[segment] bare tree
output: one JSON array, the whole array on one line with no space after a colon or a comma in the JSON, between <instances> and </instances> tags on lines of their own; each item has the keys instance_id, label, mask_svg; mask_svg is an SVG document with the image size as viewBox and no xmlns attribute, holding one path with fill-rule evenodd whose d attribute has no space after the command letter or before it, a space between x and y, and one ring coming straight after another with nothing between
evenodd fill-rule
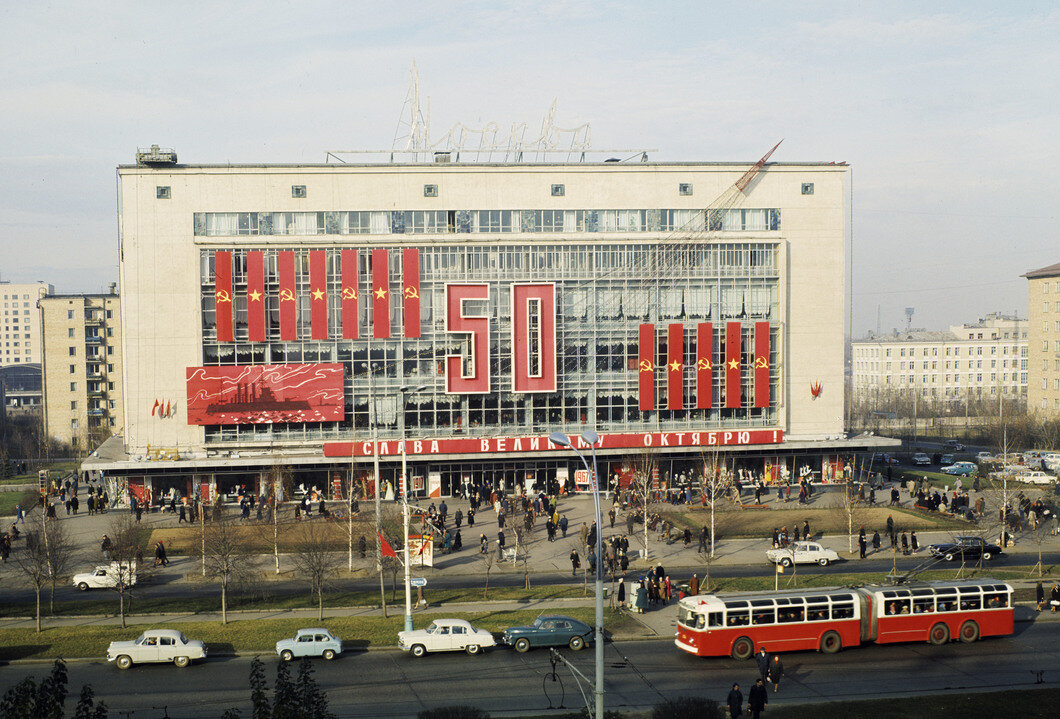
<instances>
[{"instance_id":1,"label":"bare tree","mask_svg":"<svg viewBox=\"0 0 1060 719\"><path fill-rule=\"evenodd\" d=\"M515 554L516 560L522 567L524 578L524 588L530 589L530 576L529 569L530 547L534 540L532 529L528 529L522 522L517 521L513 523L513 532L515 536Z\"/></svg>"},{"instance_id":2,"label":"bare tree","mask_svg":"<svg viewBox=\"0 0 1060 719\"><path fill-rule=\"evenodd\" d=\"M221 591L221 624L227 624L228 597L230 588L250 581L256 573L257 565L257 556L246 536L234 523L230 516L222 514L220 520L211 522L205 531L205 556L207 575L218 583Z\"/></svg>"},{"instance_id":3,"label":"bare tree","mask_svg":"<svg viewBox=\"0 0 1060 719\"><path fill-rule=\"evenodd\" d=\"M487 597L490 574L496 560L496 556L487 545L485 553L480 555L482 559L485 570L485 583L483 595L484 601Z\"/></svg>"},{"instance_id":4,"label":"bare tree","mask_svg":"<svg viewBox=\"0 0 1060 719\"><path fill-rule=\"evenodd\" d=\"M859 495L856 485L849 481L840 488L840 498L838 503L832 510L841 520L846 522L848 527L848 552L853 553L854 549L853 537L855 528L863 526L868 515L866 502Z\"/></svg>"},{"instance_id":5,"label":"bare tree","mask_svg":"<svg viewBox=\"0 0 1060 719\"><path fill-rule=\"evenodd\" d=\"M115 584L111 587L119 596L119 612L123 628L126 628L126 600L131 594L131 590L137 580L137 555L139 548L139 537L137 528L130 515L122 513L113 520L110 526L111 547L110 552L111 565L110 571Z\"/></svg>"},{"instance_id":6,"label":"bare tree","mask_svg":"<svg viewBox=\"0 0 1060 719\"><path fill-rule=\"evenodd\" d=\"M341 565L341 556L333 551L328 532L328 525L322 522L306 521L299 528L292 556L295 572L309 583L312 592L316 595L318 603L318 618L323 620L323 592Z\"/></svg>"},{"instance_id":7,"label":"bare tree","mask_svg":"<svg viewBox=\"0 0 1060 719\"><path fill-rule=\"evenodd\" d=\"M658 457L655 451L649 450L637 459L632 476L631 487L638 499L643 513L643 530L644 558L647 559L649 555L649 527L650 510L652 502L652 492L654 477L658 469Z\"/></svg>"},{"instance_id":8,"label":"bare tree","mask_svg":"<svg viewBox=\"0 0 1060 719\"><path fill-rule=\"evenodd\" d=\"M51 577L48 554L42 536L44 530L34 530L26 533L24 550L14 553L15 562L20 571L24 574L34 587L36 600L36 631L41 633L41 593L44 586L49 582Z\"/></svg>"},{"instance_id":9,"label":"bare tree","mask_svg":"<svg viewBox=\"0 0 1060 719\"><path fill-rule=\"evenodd\" d=\"M62 522L51 520L46 523L43 529L42 538L44 542L49 574L50 585L49 600L49 611L54 615L54 596L57 582L67 577L74 562L76 548L67 531L66 524Z\"/></svg>"}]
</instances>

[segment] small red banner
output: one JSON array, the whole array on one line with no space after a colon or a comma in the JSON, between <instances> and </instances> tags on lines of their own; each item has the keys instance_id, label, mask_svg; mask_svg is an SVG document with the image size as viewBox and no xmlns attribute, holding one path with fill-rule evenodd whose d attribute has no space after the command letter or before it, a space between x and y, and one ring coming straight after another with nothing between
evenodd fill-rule
<instances>
[{"instance_id":1,"label":"small red banner","mask_svg":"<svg viewBox=\"0 0 1060 719\"><path fill-rule=\"evenodd\" d=\"M326 340L328 336L328 303L326 254L324 250L311 250L309 254L311 336L312 340Z\"/></svg>"},{"instance_id":2,"label":"small red banner","mask_svg":"<svg viewBox=\"0 0 1060 719\"><path fill-rule=\"evenodd\" d=\"M261 423L340 421L344 418L344 377L343 364L320 364L233 366L187 367L187 404L188 424L200 425L256 424Z\"/></svg>"},{"instance_id":3,"label":"small red banner","mask_svg":"<svg viewBox=\"0 0 1060 719\"><path fill-rule=\"evenodd\" d=\"M712 322L697 324L697 360L696 369L697 409L708 409L712 407L713 384L713 350L714 340Z\"/></svg>"},{"instance_id":4,"label":"small red banner","mask_svg":"<svg viewBox=\"0 0 1060 719\"><path fill-rule=\"evenodd\" d=\"M389 276L388 251L384 249L372 249L372 275L373 315L372 319L374 338L379 339L385 339L390 337L390 319Z\"/></svg>"},{"instance_id":5,"label":"small red banner","mask_svg":"<svg viewBox=\"0 0 1060 719\"><path fill-rule=\"evenodd\" d=\"M683 325L676 323L670 323L667 329L667 410L679 410L683 408L683 388L684 368L683 364L684 348L684 342Z\"/></svg>"},{"instance_id":6,"label":"small red banner","mask_svg":"<svg viewBox=\"0 0 1060 719\"><path fill-rule=\"evenodd\" d=\"M421 334L420 287L419 251L416 247L402 250L402 261L404 316L404 337L409 338L419 338Z\"/></svg>"},{"instance_id":7,"label":"small red banner","mask_svg":"<svg viewBox=\"0 0 1060 719\"><path fill-rule=\"evenodd\" d=\"M342 317L343 339L357 339L359 322L358 305L359 276L358 267L358 254L356 250L344 249L341 253L341 288Z\"/></svg>"},{"instance_id":8,"label":"small red banner","mask_svg":"<svg viewBox=\"0 0 1060 719\"><path fill-rule=\"evenodd\" d=\"M770 352L770 322L756 322L754 329L754 362L753 366L754 386L754 407L763 408L770 406L770 370L769 366Z\"/></svg>"},{"instance_id":9,"label":"small red banner","mask_svg":"<svg viewBox=\"0 0 1060 719\"><path fill-rule=\"evenodd\" d=\"M297 309L295 263L295 253L291 251L279 251L277 257L279 299L280 337L282 341L297 341Z\"/></svg>"},{"instance_id":10,"label":"small red banner","mask_svg":"<svg viewBox=\"0 0 1060 719\"><path fill-rule=\"evenodd\" d=\"M727 322L726 327L726 373L725 408L741 408L741 356L742 350L741 329L741 322Z\"/></svg>"},{"instance_id":11,"label":"small red banner","mask_svg":"<svg viewBox=\"0 0 1060 719\"><path fill-rule=\"evenodd\" d=\"M247 304L248 332L249 340L253 342L261 342L266 340L266 320L264 272L264 257L262 251L249 251L246 256L247 268Z\"/></svg>"},{"instance_id":12,"label":"small red banner","mask_svg":"<svg viewBox=\"0 0 1060 719\"><path fill-rule=\"evenodd\" d=\"M653 324L639 324L639 356L638 367L639 407L640 411L649 411L655 409L655 387L654 364L656 344L655 333L655 328Z\"/></svg>"},{"instance_id":13,"label":"small red banner","mask_svg":"<svg viewBox=\"0 0 1060 719\"><path fill-rule=\"evenodd\" d=\"M218 342L233 342L232 273L232 256L230 251L217 251L214 256L216 321L216 333Z\"/></svg>"}]
</instances>

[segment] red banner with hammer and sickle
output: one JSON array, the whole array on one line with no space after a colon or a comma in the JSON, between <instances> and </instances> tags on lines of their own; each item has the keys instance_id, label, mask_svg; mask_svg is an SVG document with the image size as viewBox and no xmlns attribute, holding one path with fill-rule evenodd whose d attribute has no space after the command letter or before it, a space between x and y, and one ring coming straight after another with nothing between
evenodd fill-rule
<instances>
[{"instance_id":1,"label":"red banner with hammer and sickle","mask_svg":"<svg viewBox=\"0 0 1060 719\"><path fill-rule=\"evenodd\" d=\"M311 250L309 254L310 300L311 336L312 340L326 340L328 336L328 302L326 254L324 250Z\"/></svg>"},{"instance_id":2,"label":"red banner with hammer and sickle","mask_svg":"<svg viewBox=\"0 0 1060 719\"><path fill-rule=\"evenodd\" d=\"M232 273L232 256L230 251L217 251L214 256L216 323L216 333L218 342L233 342Z\"/></svg>"},{"instance_id":3,"label":"red banner with hammer and sickle","mask_svg":"<svg viewBox=\"0 0 1060 719\"><path fill-rule=\"evenodd\" d=\"M419 251L416 247L402 250L402 266L404 301L404 333L406 338L419 338L421 334L420 289Z\"/></svg>"},{"instance_id":4,"label":"red banner with hammer and sickle","mask_svg":"<svg viewBox=\"0 0 1060 719\"><path fill-rule=\"evenodd\" d=\"M264 286L264 252L258 251L247 251L247 301L248 337L251 342L262 342L266 340L266 320Z\"/></svg>"},{"instance_id":5,"label":"red banner with hammer and sickle","mask_svg":"<svg viewBox=\"0 0 1060 719\"><path fill-rule=\"evenodd\" d=\"M725 408L741 408L741 356L742 352L741 323L737 322L727 322L726 327L726 373Z\"/></svg>"},{"instance_id":6,"label":"red banner with hammer and sickle","mask_svg":"<svg viewBox=\"0 0 1060 719\"><path fill-rule=\"evenodd\" d=\"M294 251L286 250L277 252L280 330L280 340L285 341L297 341L297 313L295 255Z\"/></svg>"},{"instance_id":7,"label":"red banner with hammer and sickle","mask_svg":"<svg viewBox=\"0 0 1060 719\"><path fill-rule=\"evenodd\" d=\"M713 324L708 322L697 324L697 341L696 388L697 400L696 407L700 409L708 409L712 407L713 384L713 349L714 345Z\"/></svg>"},{"instance_id":8,"label":"red banner with hammer and sickle","mask_svg":"<svg viewBox=\"0 0 1060 719\"><path fill-rule=\"evenodd\" d=\"M371 256L372 261L373 335L377 339L385 339L390 337L390 313L389 264L388 251L384 249L373 249Z\"/></svg>"},{"instance_id":9,"label":"red banner with hammer and sickle","mask_svg":"<svg viewBox=\"0 0 1060 719\"><path fill-rule=\"evenodd\" d=\"M667 410L679 410L683 408L684 400L683 390L684 368L683 362L684 352L684 338L683 325L676 323L670 323L667 329Z\"/></svg>"},{"instance_id":10,"label":"red banner with hammer and sickle","mask_svg":"<svg viewBox=\"0 0 1060 719\"><path fill-rule=\"evenodd\" d=\"M641 411L655 410L655 386L654 363L656 344L654 324L639 324L639 354L638 369L639 407Z\"/></svg>"},{"instance_id":11,"label":"red banner with hammer and sickle","mask_svg":"<svg viewBox=\"0 0 1060 719\"><path fill-rule=\"evenodd\" d=\"M769 366L770 350L770 322L756 322L754 328L754 363L753 367L754 389L754 408L764 408L770 406L770 370Z\"/></svg>"},{"instance_id":12,"label":"red banner with hammer and sickle","mask_svg":"<svg viewBox=\"0 0 1060 719\"><path fill-rule=\"evenodd\" d=\"M359 284L358 255L357 251L352 249L343 249L341 253L341 298L343 339L358 339L359 316L358 311L358 288Z\"/></svg>"}]
</instances>

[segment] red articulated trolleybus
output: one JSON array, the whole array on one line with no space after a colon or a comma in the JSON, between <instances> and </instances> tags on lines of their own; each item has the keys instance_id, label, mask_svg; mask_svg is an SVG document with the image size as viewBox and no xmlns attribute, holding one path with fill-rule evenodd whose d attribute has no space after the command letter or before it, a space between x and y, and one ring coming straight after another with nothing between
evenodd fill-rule
<instances>
[{"instance_id":1,"label":"red articulated trolleybus","mask_svg":"<svg viewBox=\"0 0 1060 719\"><path fill-rule=\"evenodd\" d=\"M748 659L762 646L769 652L816 650L829 654L862 644L924 641L938 645L957 639L967 644L983 637L1011 635L1015 629L1011 587L994 579L966 581L918 582L896 586L871 585L862 587L796 590L783 592L693 596L680 599L676 646L698 656L731 656L736 659Z\"/></svg>"}]
</instances>

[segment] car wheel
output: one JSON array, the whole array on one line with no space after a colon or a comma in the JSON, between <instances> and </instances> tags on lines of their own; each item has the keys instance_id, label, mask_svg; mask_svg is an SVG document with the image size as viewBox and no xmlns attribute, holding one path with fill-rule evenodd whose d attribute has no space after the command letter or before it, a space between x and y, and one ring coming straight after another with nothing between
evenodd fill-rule
<instances>
[{"instance_id":1,"label":"car wheel","mask_svg":"<svg viewBox=\"0 0 1060 719\"><path fill-rule=\"evenodd\" d=\"M577 651L581 650L585 645L585 641L583 637L579 636L575 636L570 639L569 644L570 649Z\"/></svg>"},{"instance_id":2,"label":"car wheel","mask_svg":"<svg viewBox=\"0 0 1060 719\"><path fill-rule=\"evenodd\" d=\"M979 626L975 621L969 620L964 623L961 627L959 634L960 641L966 643L971 643L977 641L980 637L980 630Z\"/></svg>"},{"instance_id":3,"label":"car wheel","mask_svg":"<svg viewBox=\"0 0 1060 719\"><path fill-rule=\"evenodd\" d=\"M427 652L425 646L421 644L417 644L411 647L411 653L414 657L421 658L426 655Z\"/></svg>"},{"instance_id":4,"label":"car wheel","mask_svg":"<svg viewBox=\"0 0 1060 719\"><path fill-rule=\"evenodd\" d=\"M116 665L121 669L127 669L131 667L133 663L130 657L126 655L122 655L116 658Z\"/></svg>"},{"instance_id":5,"label":"car wheel","mask_svg":"<svg viewBox=\"0 0 1060 719\"><path fill-rule=\"evenodd\" d=\"M517 652L524 653L528 651L530 647L530 643L528 639L524 638L520 638L515 641L514 648Z\"/></svg>"},{"instance_id":6,"label":"car wheel","mask_svg":"<svg viewBox=\"0 0 1060 719\"><path fill-rule=\"evenodd\" d=\"M821 558L821 559L817 561L820 566L824 567L828 566L829 562L830 561L826 558Z\"/></svg>"},{"instance_id":7,"label":"car wheel","mask_svg":"<svg viewBox=\"0 0 1060 719\"><path fill-rule=\"evenodd\" d=\"M466 647L465 650L469 655L475 655L479 654L480 650L480 646L472 644Z\"/></svg>"},{"instance_id":8,"label":"car wheel","mask_svg":"<svg viewBox=\"0 0 1060 719\"><path fill-rule=\"evenodd\" d=\"M990 560L992 557L992 553L988 552L984 552L982 555L982 559L985 560Z\"/></svg>"},{"instance_id":9,"label":"car wheel","mask_svg":"<svg viewBox=\"0 0 1060 719\"><path fill-rule=\"evenodd\" d=\"M784 557L786 558L781 559L780 564L784 567L789 567L792 565L792 561L790 558Z\"/></svg>"},{"instance_id":10,"label":"car wheel","mask_svg":"<svg viewBox=\"0 0 1060 719\"><path fill-rule=\"evenodd\" d=\"M941 622L934 625L930 630L928 640L931 645L942 645L947 643L950 638L950 634L948 626Z\"/></svg>"},{"instance_id":11,"label":"car wheel","mask_svg":"<svg viewBox=\"0 0 1060 719\"><path fill-rule=\"evenodd\" d=\"M331 649L325 649L322 654L322 658L328 661L330 661L334 659L336 655L335 651Z\"/></svg>"},{"instance_id":12,"label":"car wheel","mask_svg":"<svg viewBox=\"0 0 1060 719\"><path fill-rule=\"evenodd\" d=\"M285 662L290 662L293 658L293 652L290 650L283 650L280 655L281 660Z\"/></svg>"},{"instance_id":13,"label":"car wheel","mask_svg":"<svg viewBox=\"0 0 1060 719\"><path fill-rule=\"evenodd\" d=\"M178 656L174 658L174 663L178 668L183 668L187 667L190 663L189 657L184 656Z\"/></svg>"},{"instance_id":14,"label":"car wheel","mask_svg":"<svg viewBox=\"0 0 1060 719\"><path fill-rule=\"evenodd\" d=\"M820 643L820 651L825 654L836 654L842 647L842 643L840 635L834 631L827 631L822 637Z\"/></svg>"},{"instance_id":15,"label":"car wheel","mask_svg":"<svg viewBox=\"0 0 1060 719\"><path fill-rule=\"evenodd\" d=\"M953 553L948 553L944 555L945 562L946 561L953 561L955 556Z\"/></svg>"},{"instance_id":16,"label":"car wheel","mask_svg":"<svg viewBox=\"0 0 1060 719\"><path fill-rule=\"evenodd\" d=\"M90 588L86 582L80 582L77 586L77 588L81 591L86 591Z\"/></svg>"},{"instance_id":17,"label":"car wheel","mask_svg":"<svg viewBox=\"0 0 1060 719\"><path fill-rule=\"evenodd\" d=\"M740 637L734 642L731 653L733 658L739 660L746 660L753 656L754 650L754 645L748 637Z\"/></svg>"}]
</instances>

